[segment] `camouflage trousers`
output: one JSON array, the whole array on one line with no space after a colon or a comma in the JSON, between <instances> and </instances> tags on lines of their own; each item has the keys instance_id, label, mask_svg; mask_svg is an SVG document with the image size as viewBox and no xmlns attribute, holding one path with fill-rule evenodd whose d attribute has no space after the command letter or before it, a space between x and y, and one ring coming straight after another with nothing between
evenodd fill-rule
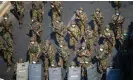
<instances>
[{"instance_id":1,"label":"camouflage trousers","mask_svg":"<svg viewBox=\"0 0 133 80\"><path fill-rule=\"evenodd\" d=\"M35 53L30 53L30 62L32 63L34 61L38 61L37 54Z\"/></svg>"},{"instance_id":2,"label":"camouflage trousers","mask_svg":"<svg viewBox=\"0 0 133 80\"><path fill-rule=\"evenodd\" d=\"M68 57L65 57L63 56L59 58L59 62L58 65L62 67L67 68L68 66Z\"/></svg>"},{"instance_id":3,"label":"camouflage trousers","mask_svg":"<svg viewBox=\"0 0 133 80\"><path fill-rule=\"evenodd\" d=\"M102 72L106 71L106 70L108 66L108 57L107 57L104 59L100 60L101 70Z\"/></svg>"},{"instance_id":4,"label":"camouflage trousers","mask_svg":"<svg viewBox=\"0 0 133 80\"><path fill-rule=\"evenodd\" d=\"M45 66L44 73L45 71L44 76L45 76L45 80L48 80L48 73L49 63L49 59L45 57L44 64Z\"/></svg>"},{"instance_id":5,"label":"camouflage trousers","mask_svg":"<svg viewBox=\"0 0 133 80\"><path fill-rule=\"evenodd\" d=\"M108 53L111 53L112 51L113 45L108 41L107 40L108 46Z\"/></svg>"},{"instance_id":6,"label":"camouflage trousers","mask_svg":"<svg viewBox=\"0 0 133 80\"><path fill-rule=\"evenodd\" d=\"M94 43L94 39L88 39L86 43L90 51L93 51Z\"/></svg>"},{"instance_id":7,"label":"camouflage trousers","mask_svg":"<svg viewBox=\"0 0 133 80\"><path fill-rule=\"evenodd\" d=\"M116 33L116 38L120 38L122 33L122 29L120 25L118 28L117 26L115 31Z\"/></svg>"}]
</instances>

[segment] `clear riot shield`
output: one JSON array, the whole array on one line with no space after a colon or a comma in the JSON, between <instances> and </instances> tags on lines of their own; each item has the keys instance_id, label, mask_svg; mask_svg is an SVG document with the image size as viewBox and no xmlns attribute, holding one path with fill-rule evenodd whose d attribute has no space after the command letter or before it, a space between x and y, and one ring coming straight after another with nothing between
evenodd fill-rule
<instances>
[{"instance_id":1,"label":"clear riot shield","mask_svg":"<svg viewBox=\"0 0 133 80\"><path fill-rule=\"evenodd\" d=\"M16 74L17 72L16 76L16 80L28 80L28 68L29 62L26 62L22 63L17 63L17 69Z\"/></svg>"},{"instance_id":2,"label":"clear riot shield","mask_svg":"<svg viewBox=\"0 0 133 80\"><path fill-rule=\"evenodd\" d=\"M90 67L87 68L87 79L90 80L100 80L100 74L98 74L97 69L97 64L96 63Z\"/></svg>"},{"instance_id":3,"label":"clear riot shield","mask_svg":"<svg viewBox=\"0 0 133 80\"><path fill-rule=\"evenodd\" d=\"M75 68L69 67L68 72L68 80L81 80L81 67L73 67Z\"/></svg>"},{"instance_id":4,"label":"clear riot shield","mask_svg":"<svg viewBox=\"0 0 133 80\"><path fill-rule=\"evenodd\" d=\"M106 80L120 80L120 69L117 69L107 68L106 75Z\"/></svg>"},{"instance_id":5,"label":"clear riot shield","mask_svg":"<svg viewBox=\"0 0 133 80\"><path fill-rule=\"evenodd\" d=\"M49 80L63 80L62 74L63 76L62 72L62 68L60 67L56 67L58 68L50 68L48 69L49 75Z\"/></svg>"},{"instance_id":6,"label":"clear riot shield","mask_svg":"<svg viewBox=\"0 0 133 80\"><path fill-rule=\"evenodd\" d=\"M44 72L43 68L41 64L29 64L29 80L43 80L44 79L43 76L43 72Z\"/></svg>"}]
</instances>

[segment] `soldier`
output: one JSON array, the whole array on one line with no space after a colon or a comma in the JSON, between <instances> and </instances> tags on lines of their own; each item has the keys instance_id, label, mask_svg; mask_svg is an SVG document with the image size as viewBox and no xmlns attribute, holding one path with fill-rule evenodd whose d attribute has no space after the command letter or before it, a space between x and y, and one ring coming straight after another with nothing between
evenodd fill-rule
<instances>
[{"instance_id":1,"label":"soldier","mask_svg":"<svg viewBox=\"0 0 133 80\"><path fill-rule=\"evenodd\" d=\"M59 50L58 53L59 51L59 56L60 56L58 65L64 67L66 69L68 64L68 60L69 52L68 47L66 43L67 42L61 41L60 48L59 46Z\"/></svg>"},{"instance_id":2,"label":"soldier","mask_svg":"<svg viewBox=\"0 0 133 80\"><path fill-rule=\"evenodd\" d=\"M37 21L41 23L42 23L44 12L44 6L43 2L39 1L33 1L32 4L32 13L31 18L32 16L32 21Z\"/></svg>"},{"instance_id":3,"label":"soldier","mask_svg":"<svg viewBox=\"0 0 133 80\"><path fill-rule=\"evenodd\" d=\"M44 72L45 70L45 76L46 80L48 80L48 70L49 66L52 67L56 67L55 55L53 47L50 41L51 40L46 40L45 47L43 44L42 47L43 56L45 68Z\"/></svg>"},{"instance_id":4,"label":"soldier","mask_svg":"<svg viewBox=\"0 0 133 80\"><path fill-rule=\"evenodd\" d=\"M108 47L108 52L111 53L112 51L112 49L115 45L115 40L114 33L110 30L110 26L108 25L107 25L104 31L104 35L103 36L105 40L106 43L107 41Z\"/></svg>"},{"instance_id":5,"label":"soldier","mask_svg":"<svg viewBox=\"0 0 133 80\"><path fill-rule=\"evenodd\" d=\"M52 13L51 18L51 22L56 21L57 16L59 19L60 17L60 21L61 19L62 7L62 6L60 1L52 1L51 4L51 11ZM53 25L53 24L52 23L52 25Z\"/></svg>"},{"instance_id":6,"label":"soldier","mask_svg":"<svg viewBox=\"0 0 133 80\"><path fill-rule=\"evenodd\" d=\"M92 30L90 26L89 26L86 31L85 34L85 40L87 47L91 53L93 51L94 43L95 40L93 39L95 39L94 36L93 30Z\"/></svg>"},{"instance_id":7,"label":"soldier","mask_svg":"<svg viewBox=\"0 0 133 80\"><path fill-rule=\"evenodd\" d=\"M30 63L34 63L38 61L39 60L40 52L41 54L41 49L40 45L36 42L36 38L37 37L33 36L30 41L29 47L28 47L30 59Z\"/></svg>"},{"instance_id":8,"label":"soldier","mask_svg":"<svg viewBox=\"0 0 133 80\"><path fill-rule=\"evenodd\" d=\"M86 75L85 71L87 67L93 66L92 65L91 60L91 56L90 51L86 48L86 44L85 41L82 45L81 51L80 49L77 53L78 53L78 61L80 65L81 68L82 66L82 77L85 77Z\"/></svg>"},{"instance_id":9,"label":"soldier","mask_svg":"<svg viewBox=\"0 0 133 80\"><path fill-rule=\"evenodd\" d=\"M12 30L13 26L11 21L9 20L9 16L6 12L6 14L4 14L3 18L5 19L1 21L3 22L0 23L1 28L2 26L3 28L6 32L8 32L13 38L12 34Z\"/></svg>"},{"instance_id":10,"label":"soldier","mask_svg":"<svg viewBox=\"0 0 133 80\"><path fill-rule=\"evenodd\" d=\"M24 2L22 1L16 1L15 3L16 7L15 5L16 9L19 22L19 24L22 24L22 19L24 16Z\"/></svg>"},{"instance_id":11,"label":"soldier","mask_svg":"<svg viewBox=\"0 0 133 80\"><path fill-rule=\"evenodd\" d=\"M103 73L105 72L108 66L108 61L110 54L108 51L108 46L107 42L104 42L104 43L100 45L99 53L98 53L97 57L100 62L99 67L100 72Z\"/></svg>"},{"instance_id":12,"label":"soldier","mask_svg":"<svg viewBox=\"0 0 133 80\"><path fill-rule=\"evenodd\" d=\"M55 25L53 26L54 28L55 33L56 31L56 38L58 43L60 44L60 41L64 40L66 29L65 25L63 24L64 23L60 21L60 18L57 18L56 22L55 20L53 24Z\"/></svg>"},{"instance_id":13,"label":"soldier","mask_svg":"<svg viewBox=\"0 0 133 80\"><path fill-rule=\"evenodd\" d=\"M113 1L115 9L115 10L119 10L119 9L122 5L123 4L119 1Z\"/></svg>"},{"instance_id":14,"label":"soldier","mask_svg":"<svg viewBox=\"0 0 133 80\"><path fill-rule=\"evenodd\" d=\"M1 35L4 41L4 49L3 50L4 58L7 62L7 68L8 66L7 72L11 70L10 69L12 62L13 48L13 41L9 33L8 32L4 32L4 33L5 34ZM4 31L4 30L3 29L3 31Z\"/></svg>"},{"instance_id":15,"label":"soldier","mask_svg":"<svg viewBox=\"0 0 133 80\"><path fill-rule=\"evenodd\" d=\"M32 36L36 36L36 39L39 44L41 41L41 33L43 30L42 24L38 22L35 22L31 25L30 26L31 30L29 31L32 31Z\"/></svg>"},{"instance_id":16,"label":"soldier","mask_svg":"<svg viewBox=\"0 0 133 80\"><path fill-rule=\"evenodd\" d=\"M115 26L114 29L116 34L116 38L118 39L122 36L119 35L122 34L122 25L124 21L124 17L122 15L121 16L119 11L118 11L116 11L115 14L112 15L112 22Z\"/></svg>"},{"instance_id":17,"label":"soldier","mask_svg":"<svg viewBox=\"0 0 133 80\"><path fill-rule=\"evenodd\" d=\"M70 46L74 47L72 48L75 49L76 47L76 45L80 39L79 40L80 30L76 24L75 21L72 21L70 26L68 30L67 28L68 32L69 36L70 34Z\"/></svg>"},{"instance_id":18,"label":"soldier","mask_svg":"<svg viewBox=\"0 0 133 80\"><path fill-rule=\"evenodd\" d=\"M79 27L82 35L84 35L85 29L88 23L88 18L86 13L84 11L83 13L83 8L82 7L78 9L75 13L75 19L77 20L77 24Z\"/></svg>"},{"instance_id":19,"label":"soldier","mask_svg":"<svg viewBox=\"0 0 133 80\"><path fill-rule=\"evenodd\" d=\"M103 22L103 15L99 8L97 8L93 14L92 16L93 18L94 24L99 28L94 28L94 32L97 32L98 29L98 33L101 34L102 34Z\"/></svg>"}]
</instances>

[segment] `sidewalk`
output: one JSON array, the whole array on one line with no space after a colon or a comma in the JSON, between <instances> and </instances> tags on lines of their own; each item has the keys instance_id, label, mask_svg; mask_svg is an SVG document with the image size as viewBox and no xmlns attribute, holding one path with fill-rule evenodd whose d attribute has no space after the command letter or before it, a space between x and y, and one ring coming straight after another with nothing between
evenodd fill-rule
<instances>
[{"instance_id":1,"label":"sidewalk","mask_svg":"<svg viewBox=\"0 0 133 80\"><path fill-rule=\"evenodd\" d=\"M12 8L11 5L10 1L2 1L4 2L0 3L0 23L3 18L3 15L6 13Z\"/></svg>"}]
</instances>

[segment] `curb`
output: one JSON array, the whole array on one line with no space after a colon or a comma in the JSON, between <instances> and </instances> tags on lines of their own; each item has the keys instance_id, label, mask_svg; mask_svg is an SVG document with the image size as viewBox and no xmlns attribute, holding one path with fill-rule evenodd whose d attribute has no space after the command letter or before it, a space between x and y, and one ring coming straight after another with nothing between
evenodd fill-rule
<instances>
[{"instance_id":1,"label":"curb","mask_svg":"<svg viewBox=\"0 0 133 80\"><path fill-rule=\"evenodd\" d=\"M10 1L3 1L0 6L0 13L1 11L0 16L0 23L2 21L3 17L4 14L8 12L11 8L11 4Z\"/></svg>"}]
</instances>

